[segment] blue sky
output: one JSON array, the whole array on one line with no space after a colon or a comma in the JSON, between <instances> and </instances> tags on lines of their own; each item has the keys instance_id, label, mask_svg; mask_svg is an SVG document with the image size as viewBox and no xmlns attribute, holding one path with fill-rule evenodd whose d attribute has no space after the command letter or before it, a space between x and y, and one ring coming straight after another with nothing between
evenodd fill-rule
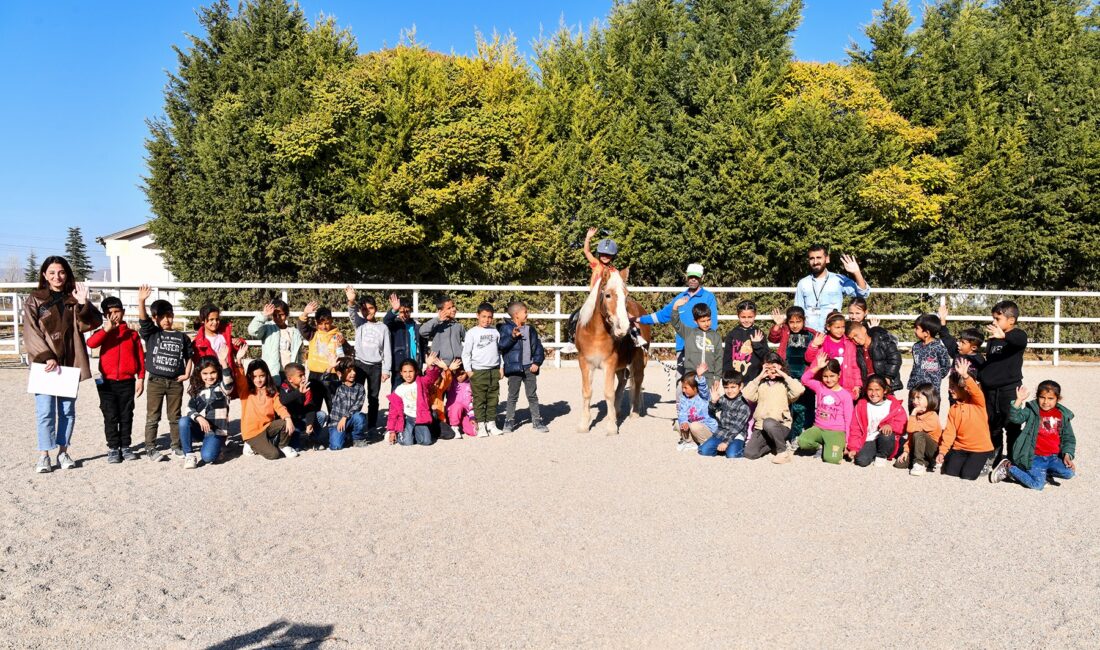
<instances>
[{"instance_id":1,"label":"blue sky","mask_svg":"<svg viewBox=\"0 0 1100 650\"><path fill-rule=\"evenodd\" d=\"M121 0L93 3L82 1L35 2L10 0L0 3L0 203L0 269L7 268L12 257L24 260L33 247L40 257L62 251L66 227L81 225L97 266L106 262L94 238L141 223L151 216L139 183L144 170L145 118L161 114L165 71L176 67L171 45L184 43L184 34L199 32L195 12L202 0ZM586 27L606 17L612 0L486 0L478 2L411 0L396 2L337 0L300 0L301 8L311 20L324 12L352 31L362 53L399 42L402 31L415 25L419 41L434 49L467 53L473 49L475 30L515 34L520 48L529 53L533 40L563 24ZM863 40L862 29L882 0L805 0L803 20L794 40L795 55L801 60L842 61L850 39Z\"/></svg>"}]
</instances>

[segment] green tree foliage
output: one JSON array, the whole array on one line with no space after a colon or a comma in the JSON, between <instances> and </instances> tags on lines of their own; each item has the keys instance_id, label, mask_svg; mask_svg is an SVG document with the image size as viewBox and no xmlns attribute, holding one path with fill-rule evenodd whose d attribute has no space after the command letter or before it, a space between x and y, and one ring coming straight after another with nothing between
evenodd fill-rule
<instances>
[{"instance_id":1,"label":"green tree foliage","mask_svg":"<svg viewBox=\"0 0 1100 650\"><path fill-rule=\"evenodd\" d=\"M40 273L40 262L38 261L36 253L33 251L28 255L24 271L24 282L38 282Z\"/></svg>"},{"instance_id":2,"label":"green tree foliage","mask_svg":"<svg viewBox=\"0 0 1100 650\"><path fill-rule=\"evenodd\" d=\"M1100 216L1097 209L1100 111L1095 110L1100 79L1098 4L1084 0L1005 0L995 3L943 0L926 6L922 26L912 34L912 53L904 67L876 67L876 61L891 60L899 50L896 38L873 50L852 59L871 69L880 85L911 121L940 131L931 153L951 162L957 182L949 192L958 199L944 204L943 217L928 234L929 253L913 275L956 286L1095 287L1100 280L1100 267L1093 252L1100 241ZM868 34L896 33L903 7L895 7L894 13L882 12ZM891 77L904 69L905 81L900 91L879 74Z\"/></svg>"},{"instance_id":3,"label":"green tree foliage","mask_svg":"<svg viewBox=\"0 0 1100 650\"><path fill-rule=\"evenodd\" d=\"M81 229L77 226L68 228L65 250L65 256L72 269L75 281L84 282L90 278L94 269L88 256L87 249ZM35 275L37 282L37 269Z\"/></svg>"},{"instance_id":4,"label":"green tree foliage","mask_svg":"<svg viewBox=\"0 0 1100 650\"><path fill-rule=\"evenodd\" d=\"M174 274L182 280L292 280L481 283L583 283L588 271L578 248L587 226L610 230L636 283L677 283L687 262L703 262L712 284L788 284L804 273L804 248L817 240L860 258L873 284L922 283L1053 288L1096 285L1100 279L1097 185L1100 165L1096 103L1100 79L1100 10L1095 0L938 0L926 5L919 29L903 0L885 0L868 28L869 48L850 47L848 65L794 62L789 41L801 18L801 0L637 0L614 3L606 23L578 33L564 29L539 44L529 66L509 40L480 38L473 56L433 53L410 36L397 47L357 56L351 36L326 19L311 26L288 0L247 0L235 14L223 0L199 12L205 34L192 37L167 85L164 118L150 121L148 195L154 214L152 226Z\"/></svg>"}]
</instances>

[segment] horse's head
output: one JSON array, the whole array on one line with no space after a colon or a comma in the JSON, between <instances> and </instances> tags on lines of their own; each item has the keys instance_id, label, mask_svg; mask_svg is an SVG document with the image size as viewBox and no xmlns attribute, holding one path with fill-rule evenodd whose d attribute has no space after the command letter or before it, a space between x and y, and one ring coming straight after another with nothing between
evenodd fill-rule
<instances>
[{"instance_id":1,"label":"horse's head","mask_svg":"<svg viewBox=\"0 0 1100 650\"><path fill-rule=\"evenodd\" d=\"M629 268L616 272L608 273L599 287L599 298L600 310L607 325L614 339L619 340L627 335L630 325L626 305L627 298L626 283L629 273Z\"/></svg>"}]
</instances>

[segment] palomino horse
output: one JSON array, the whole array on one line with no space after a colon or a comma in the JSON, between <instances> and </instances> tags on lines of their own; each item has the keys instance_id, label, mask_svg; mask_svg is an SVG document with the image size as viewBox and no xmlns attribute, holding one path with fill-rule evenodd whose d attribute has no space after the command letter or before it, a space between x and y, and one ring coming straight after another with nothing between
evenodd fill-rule
<instances>
[{"instance_id":1,"label":"palomino horse","mask_svg":"<svg viewBox=\"0 0 1100 650\"><path fill-rule=\"evenodd\" d=\"M615 273L607 271L593 287L580 312L574 341L578 351L578 360L582 378L583 406L578 431L587 432L591 425L592 380L596 368L604 368L604 393L608 411L606 429L607 435L615 435L618 431L618 410L629 369L632 388L631 401L635 415L643 415L642 384L647 357L646 349L637 347L629 333L630 324L629 319L646 313L639 304L627 297L626 284L629 268ZM649 341L649 325L640 325L643 337Z\"/></svg>"}]
</instances>

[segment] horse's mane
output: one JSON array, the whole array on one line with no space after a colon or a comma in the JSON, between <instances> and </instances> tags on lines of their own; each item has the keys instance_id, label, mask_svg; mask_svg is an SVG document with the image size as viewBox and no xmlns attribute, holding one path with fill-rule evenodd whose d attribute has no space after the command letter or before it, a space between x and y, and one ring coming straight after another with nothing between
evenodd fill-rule
<instances>
[{"instance_id":1,"label":"horse's mane","mask_svg":"<svg viewBox=\"0 0 1100 650\"><path fill-rule=\"evenodd\" d=\"M599 282L594 284L588 296L579 313L578 324L582 327L586 326L594 314L599 303L599 297L604 287L611 289L617 289L623 285L621 276L617 273L610 272L609 270L605 270L602 274Z\"/></svg>"}]
</instances>

